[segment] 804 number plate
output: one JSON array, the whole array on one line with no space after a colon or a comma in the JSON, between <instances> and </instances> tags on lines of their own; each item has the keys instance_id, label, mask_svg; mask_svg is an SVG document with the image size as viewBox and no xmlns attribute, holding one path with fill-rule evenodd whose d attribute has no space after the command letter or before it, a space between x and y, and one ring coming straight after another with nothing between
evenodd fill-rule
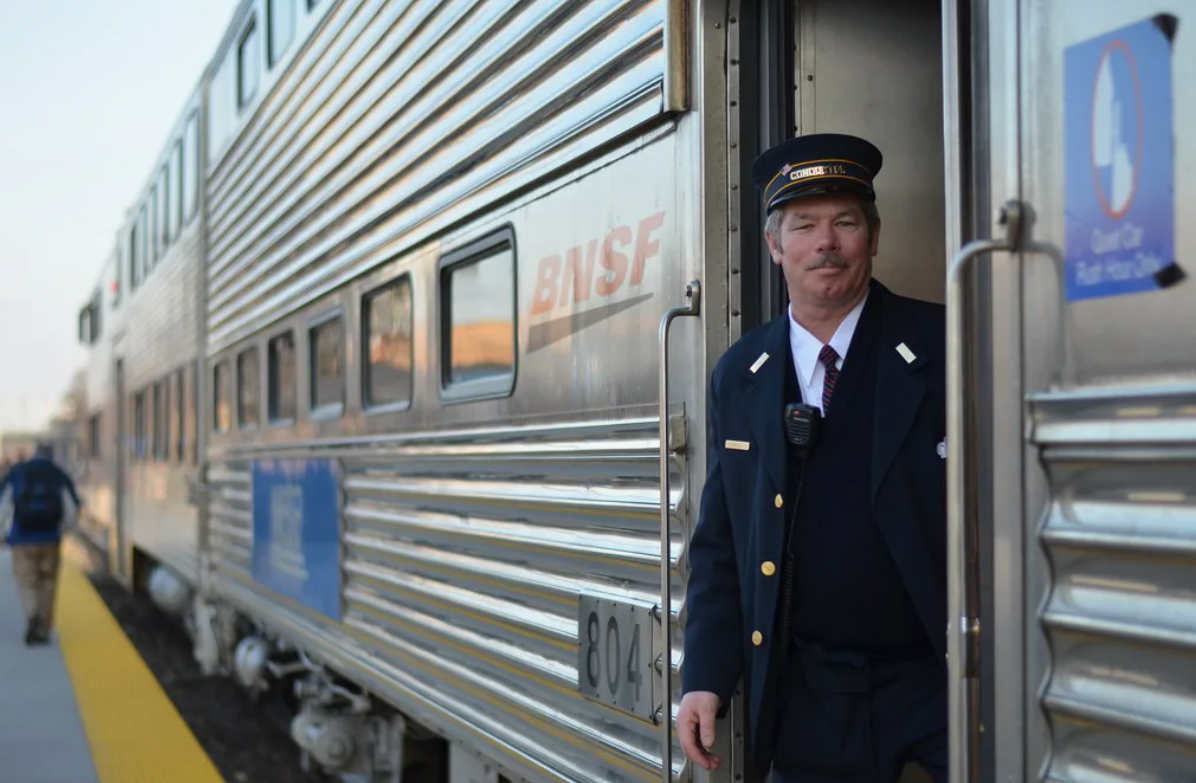
<instances>
[{"instance_id":1,"label":"804 number plate","mask_svg":"<svg viewBox=\"0 0 1196 783\"><path fill-rule=\"evenodd\" d=\"M579 599L578 624L578 675L579 689L582 694L623 711L651 721L655 711L654 643L656 624L650 608L582 595Z\"/></svg>"}]
</instances>

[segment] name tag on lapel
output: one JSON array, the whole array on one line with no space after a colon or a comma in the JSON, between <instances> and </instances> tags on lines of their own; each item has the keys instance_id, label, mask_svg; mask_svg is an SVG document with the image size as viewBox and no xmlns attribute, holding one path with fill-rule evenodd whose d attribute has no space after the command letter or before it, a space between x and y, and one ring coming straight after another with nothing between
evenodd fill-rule
<instances>
[{"instance_id":1,"label":"name tag on lapel","mask_svg":"<svg viewBox=\"0 0 1196 783\"><path fill-rule=\"evenodd\" d=\"M730 450L746 451L750 450L750 443L746 441L732 440L726 440L725 447Z\"/></svg>"}]
</instances>

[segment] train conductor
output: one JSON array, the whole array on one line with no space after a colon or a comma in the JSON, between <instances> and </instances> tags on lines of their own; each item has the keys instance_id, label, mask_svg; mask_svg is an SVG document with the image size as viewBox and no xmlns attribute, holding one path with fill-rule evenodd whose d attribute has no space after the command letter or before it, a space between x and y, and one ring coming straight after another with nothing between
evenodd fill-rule
<instances>
[{"instance_id":1,"label":"train conductor","mask_svg":"<svg viewBox=\"0 0 1196 783\"><path fill-rule=\"evenodd\" d=\"M872 182L883 164L880 150L862 138L821 133L792 139L762 154L751 171L765 198L767 246L786 278L790 307L784 315L746 335L728 350L714 369L710 386L708 473L690 549L682 699L676 723L683 749L697 765L716 770L721 760L712 754L716 716L725 710L742 675L745 687L753 778L771 772L774 783L896 781L906 761L917 763L938 783L947 776L945 393L945 313L942 306L895 295L871 277L881 229Z\"/></svg>"}]
</instances>

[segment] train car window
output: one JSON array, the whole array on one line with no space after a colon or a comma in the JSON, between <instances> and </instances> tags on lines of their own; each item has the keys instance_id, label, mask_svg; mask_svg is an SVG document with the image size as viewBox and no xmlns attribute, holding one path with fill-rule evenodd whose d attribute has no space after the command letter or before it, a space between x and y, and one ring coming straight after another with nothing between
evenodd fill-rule
<instances>
[{"instance_id":1,"label":"train car window","mask_svg":"<svg viewBox=\"0 0 1196 783\"><path fill-rule=\"evenodd\" d=\"M145 392L141 391L134 394L133 405L134 410L133 419L134 424L133 441L133 457L138 460L144 459L146 448L146 434L147 427L145 401Z\"/></svg>"},{"instance_id":2,"label":"train car window","mask_svg":"<svg viewBox=\"0 0 1196 783\"><path fill-rule=\"evenodd\" d=\"M150 252L148 260L151 268L155 265L159 258L161 246L161 239L159 213L159 203L157 187L156 186L150 191L149 198L150 244Z\"/></svg>"},{"instance_id":3,"label":"train car window","mask_svg":"<svg viewBox=\"0 0 1196 783\"><path fill-rule=\"evenodd\" d=\"M238 426L243 429L256 428L260 422L260 381L258 348L254 346L240 353L237 358Z\"/></svg>"},{"instance_id":4,"label":"train car window","mask_svg":"<svg viewBox=\"0 0 1196 783\"><path fill-rule=\"evenodd\" d=\"M287 332L271 339L268 344L268 419L273 423L289 422L295 420L297 409L297 374L294 338L293 332Z\"/></svg>"},{"instance_id":5,"label":"train car window","mask_svg":"<svg viewBox=\"0 0 1196 783\"><path fill-rule=\"evenodd\" d=\"M150 456L153 461L161 459L162 411L161 389L159 384L155 383L150 386L151 407L149 419Z\"/></svg>"},{"instance_id":6,"label":"train car window","mask_svg":"<svg viewBox=\"0 0 1196 783\"><path fill-rule=\"evenodd\" d=\"M199 465L199 422L198 407L203 396L201 386L204 377L202 360L193 363L185 369L188 391L188 431L190 438L190 452L188 456L191 465Z\"/></svg>"},{"instance_id":7,"label":"train car window","mask_svg":"<svg viewBox=\"0 0 1196 783\"><path fill-rule=\"evenodd\" d=\"M186 426L187 404L184 375L184 371L181 369L175 372L173 381L175 398L177 402L174 425L175 433L175 460L181 464L185 459L186 447Z\"/></svg>"},{"instance_id":8,"label":"train car window","mask_svg":"<svg viewBox=\"0 0 1196 783\"><path fill-rule=\"evenodd\" d=\"M175 143L171 156L168 175L171 184L170 197L171 208L170 213L170 231L172 236L177 238L181 231L183 219L183 144L181 139Z\"/></svg>"},{"instance_id":9,"label":"train car window","mask_svg":"<svg viewBox=\"0 0 1196 783\"><path fill-rule=\"evenodd\" d=\"M165 461L171 461L173 445L173 411L177 404L173 397L173 388L168 379L164 378L161 382L163 406L162 417L162 433L161 444L162 450L161 459Z\"/></svg>"},{"instance_id":10,"label":"train car window","mask_svg":"<svg viewBox=\"0 0 1196 783\"><path fill-rule=\"evenodd\" d=\"M313 327L310 331L311 405L312 409L327 408L343 405L345 384L344 343L344 331L341 316L335 316Z\"/></svg>"},{"instance_id":11,"label":"train car window","mask_svg":"<svg viewBox=\"0 0 1196 783\"><path fill-rule=\"evenodd\" d=\"M513 236L508 229L467 246L442 259L441 282L441 301L442 389L446 399L475 398L510 394L514 384L516 331L515 314L515 260Z\"/></svg>"},{"instance_id":12,"label":"train car window","mask_svg":"<svg viewBox=\"0 0 1196 783\"><path fill-rule=\"evenodd\" d=\"M168 248L174 237L171 218L172 208L170 196L171 182L169 165L163 167L159 180L158 190L160 202L160 214L162 241L163 249Z\"/></svg>"},{"instance_id":13,"label":"train car window","mask_svg":"<svg viewBox=\"0 0 1196 783\"><path fill-rule=\"evenodd\" d=\"M267 13L269 30L269 64L271 68L277 64L294 39L295 29L295 0L269 0Z\"/></svg>"},{"instance_id":14,"label":"train car window","mask_svg":"<svg viewBox=\"0 0 1196 783\"><path fill-rule=\"evenodd\" d=\"M364 296L363 301L363 328L365 348L364 376L365 403L367 407L396 405L409 402L412 398L413 324L411 283L409 276L405 275Z\"/></svg>"},{"instance_id":15,"label":"train car window","mask_svg":"<svg viewBox=\"0 0 1196 783\"><path fill-rule=\"evenodd\" d=\"M140 282L140 272L139 268L140 256L140 234L137 223L135 221L130 233L129 273L130 285L131 290L136 290Z\"/></svg>"},{"instance_id":16,"label":"train car window","mask_svg":"<svg viewBox=\"0 0 1196 783\"><path fill-rule=\"evenodd\" d=\"M200 160L199 121L197 112L191 116L186 127L183 145L183 220L184 224L190 221L196 213L198 201L198 191L200 184L199 170Z\"/></svg>"},{"instance_id":17,"label":"train car window","mask_svg":"<svg viewBox=\"0 0 1196 783\"><path fill-rule=\"evenodd\" d=\"M213 374L213 427L216 432L228 432L231 425L231 381L227 359L223 360L214 367Z\"/></svg>"},{"instance_id":18,"label":"train car window","mask_svg":"<svg viewBox=\"0 0 1196 783\"><path fill-rule=\"evenodd\" d=\"M101 414L97 413L90 416L88 424L88 455L89 459L96 460L100 459L102 454L101 447L102 430L101 429Z\"/></svg>"},{"instance_id":19,"label":"train car window","mask_svg":"<svg viewBox=\"0 0 1196 783\"><path fill-rule=\"evenodd\" d=\"M315 9L319 4L321 0L307 0L307 7L309 11Z\"/></svg>"},{"instance_id":20,"label":"train car window","mask_svg":"<svg viewBox=\"0 0 1196 783\"><path fill-rule=\"evenodd\" d=\"M150 267L150 241L149 224L148 215L148 204L142 206L138 220L138 231L140 236L139 259L139 273L140 281L144 282L148 274Z\"/></svg>"},{"instance_id":21,"label":"train car window","mask_svg":"<svg viewBox=\"0 0 1196 783\"><path fill-rule=\"evenodd\" d=\"M251 102L260 85L262 68L261 61L261 37L256 26L256 18L251 18L241 38L238 48L238 108L243 108Z\"/></svg>"}]
</instances>

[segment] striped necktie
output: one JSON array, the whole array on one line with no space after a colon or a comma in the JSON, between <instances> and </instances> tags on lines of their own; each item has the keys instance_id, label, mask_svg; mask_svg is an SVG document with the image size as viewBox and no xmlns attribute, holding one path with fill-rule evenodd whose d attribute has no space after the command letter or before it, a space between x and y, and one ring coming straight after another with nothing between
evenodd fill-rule
<instances>
[{"instance_id":1,"label":"striped necktie","mask_svg":"<svg viewBox=\"0 0 1196 783\"><path fill-rule=\"evenodd\" d=\"M824 345L819 354L819 361L824 365L825 371L824 387L822 397L822 412L824 416L828 414L830 401L839 377L839 371L836 365L838 354L830 345Z\"/></svg>"}]
</instances>

